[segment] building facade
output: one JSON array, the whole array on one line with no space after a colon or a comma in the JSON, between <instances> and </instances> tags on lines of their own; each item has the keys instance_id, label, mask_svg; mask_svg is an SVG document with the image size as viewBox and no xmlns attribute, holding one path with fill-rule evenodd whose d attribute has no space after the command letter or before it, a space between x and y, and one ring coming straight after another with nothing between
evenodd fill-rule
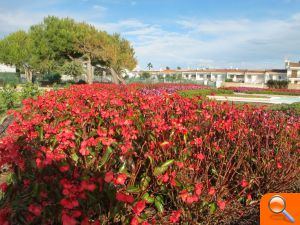
<instances>
[{"instance_id":1,"label":"building facade","mask_svg":"<svg viewBox=\"0 0 300 225\"><path fill-rule=\"evenodd\" d=\"M16 67L11 66L3 64L0 64L0 72L5 73L3 72L10 73L16 73Z\"/></svg>"},{"instance_id":2,"label":"building facade","mask_svg":"<svg viewBox=\"0 0 300 225\"><path fill-rule=\"evenodd\" d=\"M243 69L198 69L192 70L188 69L174 70L147 71L139 71L138 74L140 75L146 72L157 78L162 77L164 78L169 77L178 77L189 80L203 82L205 85L209 82L216 82L216 86L221 86L223 82L230 82L250 84L266 84L270 80L287 80L293 84L300 84L300 62L294 63L286 60L286 69L253 70Z\"/></svg>"}]
</instances>

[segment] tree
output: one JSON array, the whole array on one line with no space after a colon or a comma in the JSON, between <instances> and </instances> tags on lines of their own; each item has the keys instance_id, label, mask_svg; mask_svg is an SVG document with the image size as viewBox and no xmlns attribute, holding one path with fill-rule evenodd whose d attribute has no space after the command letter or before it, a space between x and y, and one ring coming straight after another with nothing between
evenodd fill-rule
<instances>
[{"instance_id":1,"label":"tree","mask_svg":"<svg viewBox=\"0 0 300 225\"><path fill-rule=\"evenodd\" d=\"M150 71L153 67L153 66L151 62L150 61L147 65L147 67Z\"/></svg>"},{"instance_id":2,"label":"tree","mask_svg":"<svg viewBox=\"0 0 300 225\"><path fill-rule=\"evenodd\" d=\"M148 79L152 76L151 75L149 72L144 71L143 73L142 71L141 78Z\"/></svg>"},{"instance_id":3,"label":"tree","mask_svg":"<svg viewBox=\"0 0 300 225\"><path fill-rule=\"evenodd\" d=\"M181 70L181 67L179 66L177 66L177 70Z\"/></svg>"},{"instance_id":4,"label":"tree","mask_svg":"<svg viewBox=\"0 0 300 225\"><path fill-rule=\"evenodd\" d=\"M136 67L137 63L134 50L129 41L124 39L119 34L115 34L107 38L108 42L106 45L105 53L107 57L103 59L104 61L103 65L106 65L109 69L113 79L114 83L125 83L125 81L120 75L125 69L132 70Z\"/></svg>"},{"instance_id":5,"label":"tree","mask_svg":"<svg viewBox=\"0 0 300 225\"><path fill-rule=\"evenodd\" d=\"M21 36L28 37L28 43L20 43L23 39L27 40L27 38L17 38L17 53L14 53L15 50L9 46L10 42L1 41L1 48L5 49L4 53L0 52L3 63L18 65L22 64L25 70L32 71L32 67L36 71L40 73L60 72L62 70L77 70L75 74L79 74L78 69L81 70L78 66L80 63L86 70L86 79L87 83L93 83L95 65L105 67L111 72L114 83L125 83L124 79L119 75L126 69L130 70L134 69L137 63L135 57L135 53L129 41L122 38L117 34L111 35L103 31L98 30L93 26L83 22L79 23L69 18L59 18L52 16L48 16L39 24L30 27L28 34L24 31ZM29 55L26 50L23 56L23 46L28 46ZM7 57L11 54L17 55L19 58Z\"/></svg>"},{"instance_id":6,"label":"tree","mask_svg":"<svg viewBox=\"0 0 300 225\"><path fill-rule=\"evenodd\" d=\"M74 61L70 61L72 62L66 62L61 68L61 73L65 75L69 75L75 77L81 76L84 72L84 71L83 67L81 63Z\"/></svg>"},{"instance_id":7,"label":"tree","mask_svg":"<svg viewBox=\"0 0 300 225\"><path fill-rule=\"evenodd\" d=\"M10 65L14 65L18 69L21 71L24 71L26 78L28 82L32 82L33 66L32 41L30 36L24 31L19 31L12 33L0 41L0 62Z\"/></svg>"},{"instance_id":8,"label":"tree","mask_svg":"<svg viewBox=\"0 0 300 225\"><path fill-rule=\"evenodd\" d=\"M39 24L30 27L29 33L32 38L33 42L33 53L35 57L35 63L41 73L44 73L52 71L56 72L60 70L62 66L69 62L73 61L72 59L80 56L78 52L76 51L75 46L76 35L78 34L78 30L76 28L76 24L74 20L69 18L64 18L60 19L56 17L52 16L48 16Z\"/></svg>"},{"instance_id":9,"label":"tree","mask_svg":"<svg viewBox=\"0 0 300 225\"><path fill-rule=\"evenodd\" d=\"M167 65L166 70L170 70L170 66L169 68Z\"/></svg>"}]
</instances>

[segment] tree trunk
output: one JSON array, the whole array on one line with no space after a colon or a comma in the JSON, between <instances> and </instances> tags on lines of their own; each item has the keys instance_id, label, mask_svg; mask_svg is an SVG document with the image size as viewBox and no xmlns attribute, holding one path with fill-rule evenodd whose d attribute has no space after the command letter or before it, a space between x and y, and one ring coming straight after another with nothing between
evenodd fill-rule
<instances>
[{"instance_id":1,"label":"tree trunk","mask_svg":"<svg viewBox=\"0 0 300 225\"><path fill-rule=\"evenodd\" d=\"M32 77L33 73L32 70L31 70L27 67L24 68L25 74L25 76L28 83L32 83Z\"/></svg>"},{"instance_id":2,"label":"tree trunk","mask_svg":"<svg viewBox=\"0 0 300 225\"><path fill-rule=\"evenodd\" d=\"M114 70L115 69L111 67L110 70L112 78L113 83L118 84L126 84L125 80Z\"/></svg>"},{"instance_id":3,"label":"tree trunk","mask_svg":"<svg viewBox=\"0 0 300 225\"><path fill-rule=\"evenodd\" d=\"M91 59L89 58L87 62L87 69L86 73L87 77L87 80L86 80L88 84L92 84L94 79L93 68L91 63Z\"/></svg>"}]
</instances>

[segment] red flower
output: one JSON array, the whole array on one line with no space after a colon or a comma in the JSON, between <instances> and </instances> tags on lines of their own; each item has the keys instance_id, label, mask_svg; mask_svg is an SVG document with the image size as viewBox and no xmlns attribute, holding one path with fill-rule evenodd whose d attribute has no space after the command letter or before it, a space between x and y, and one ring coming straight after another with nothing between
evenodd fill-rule
<instances>
[{"instance_id":1,"label":"red flower","mask_svg":"<svg viewBox=\"0 0 300 225\"><path fill-rule=\"evenodd\" d=\"M38 205L31 204L30 206L29 204L28 211L32 213L36 216L38 216L36 217L40 216L42 209L42 207Z\"/></svg>"},{"instance_id":2,"label":"red flower","mask_svg":"<svg viewBox=\"0 0 300 225\"><path fill-rule=\"evenodd\" d=\"M90 154L90 151L85 147L83 147L78 151L82 154L80 155L86 156Z\"/></svg>"},{"instance_id":3,"label":"red flower","mask_svg":"<svg viewBox=\"0 0 300 225\"><path fill-rule=\"evenodd\" d=\"M179 197L183 200L181 201L186 202L187 198L189 195L188 191L187 190L183 190L179 193Z\"/></svg>"},{"instance_id":4,"label":"red flower","mask_svg":"<svg viewBox=\"0 0 300 225\"><path fill-rule=\"evenodd\" d=\"M215 195L216 191L214 187L211 187L208 194L211 195Z\"/></svg>"},{"instance_id":5,"label":"red flower","mask_svg":"<svg viewBox=\"0 0 300 225\"><path fill-rule=\"evenodd\" d=\"M205 159L205 156L201 153L197 154L195 154L195 157L200 160L201 160L201 161Z\"/></svg>"},{"instance_id":6,"label":"red flower","mask_svg":"<svg viewBox=\"0 0 300 225\"><path fill-rule=\"evenodd\" d=\"M133 212L137 215L139 216L143 210L144 210L146 205L146 201L142 200L142 201L137 202L133 208Z\"/></svg>"},{"instance_id":7,"label":"red flower","mask_svg":"<svg viewBox=\"0 0 300 225\"><path fill-rule=\"evenodd\" d=\"M199 146L201 146L203 142L202 138L200 137L201 138L197 138L194 140L196 145Z\"/></svg>"},{"instance_id":8,"label":"red flower","mask_svg":"<svg viewBox=\"0 0 300 225\"><path fill-rule=\"evenodd\" d=\"M2 192L6 192L8 187L7 183L3 182L5 183L3 183L0 185L0 189Z\"/></svg>"},{"instance_id":9,"label":"red flower","mask_svg":"<svg viewBox=\"0 0 300 225\"><path fill-rule=\"evenodd\" d=\"M66 172L69 171L69 167L70 169L69 165L64 165L66 166L62 166L58 169L62 172Z\"/></svg>"},{"instance_id":10,"label":"red flower","mask_svg":"<svg viewBox=\"0 0 300 225\"><path fill-rule=\"evenodd\" d=\"M114 177L114 173L111 171L107 172L105 175L105 180L104 178L105 182L107 182L108 183L112 181Z\"/></svg>"},{"instance_id":11,"label":"red flower","mask_svg":"<svg viewBox=\"0 0 300 225\"><path fill-rule=\"evenodd\" d=\"M159 178L157 178L163 182L163 183L167 183L169 179L169 177L168 173L164 173L166 174L159 176Z\"/></svg>"},{"instance_id":12,"label":"red flower","mask_svg":"<svg viewBox=\"0 0 300 225\"><path fill-rule=\"evenodd\" d=\"M72 217L77 218L81 216L82 214L82 212L78 210L74 210L73 212L72 210Z\"/></svg>"},{"instance_id":13,"label":"red flower","mask_svg":"<svg viewBox=\"0 0 300 225\"><path fill-rule=\"evenodd\" d=\"M130 225L139 225L139 222L137 218L135 217L133 217L131 221Z\"/></svg>"},{"instance_id":14,"label":"red flower","mask_svg":"<svg viewBox=\"0 0 300 225\"><path fill-rule=\"evenodd\" d=\"M93 183L89 183L89 182L85 180L81 182L81 187L83 190L87 190L92 192L93 191L96 189L96 185Z\"/></svg>"},{"instance_id":15,"label":"red flower","mask_svg":"<svg viewBox=\"0 0 300 225\"><path fill-rule=\"evenodd\" d=\"M249 184L244 178L241 182L241 186L244 188L248 186Z\"/></svg>"},{"instance_id":16,"label":"red flower","mask_svg":"<svg viewBox=\"0 0 300 225\"><path fill-rule=\"evenodd\" d=\"M277 167L278 169L282 169L282 164L279 162L277 162Z\"/></svg>"},{"instance_id":17,"label":"red flower","mask_svg":"<svg viewBox=\"0 0 300 225\"><path fill-rule=\"evenodd\" d=\"M203 184L201 183L197 183L195 186L195 194L198 196L200 196L202 192L203 186Z\"/></svg>"},{"instance_id":18,"label":"red flower","mask_svg":"<svg viewBox=\"0 0 300 225\"><path fill-rule=\"evenodd\" d=\"M119 201L127 203L131 203L130 204L134 202L134 198L130 195L127 195L119 192L119 193L116 194L116 199Z\"/></svg>"},{"instance_id":19,"label":"red flower","mask_svg":"<svg viewBox=\"0 0 300 225\"><path fill-rule=\"evenodd\" d=\"M177 162L175 163L180 169L184 167L184 163L182 162Z\"/></svg>"},{"instance_id":20,"label":"red flower","mask_svg":"<svg viewBox=\"0 0 300 225\"><path fill-rule=\"evenodd\" d=\"M60 203L63 207L68 209L72 209L79 206L79 205L78 201L74 199L74 200L65 199L65 198L61 200Z\"/></svg>"},{"instance_id":21,"label":"red flower","mask_svg":"<svg viewBox=\"0 0 300 225\"><path fill-rule=\"evenodd\" d=\"M181 210L176 210L178 211L173 211L171 214L170 219L169 219L171 223L175 223L179 221L181 214Z\"/></svg>"},{"instance_id":22,"label":"red flower","mask_svg":"<svg viewBox=\"0 0 300 225\"><path fill-rule=\"evenodd\" d=\"M199 200L198 196L194 195L190 196L188 196L186 200L186 203L191 204L195 202L199 201Z\"/></svg>"},{"instance_id":23,"label":"red flower","mask_svg":"<svg viewBox=\"0 0 300 225\"><path fill-rule=\"evenodd\" d=\"M123 173L120 173L120 175L119 173L117 177L114 181L114 183L117 185L124 185L127 178L127 175Z\"/></svg>"},{"instance_id":24,"label":"red flower","mask_svg":"<svg viewBox=\"0 0 300 225\"><path fill-rule=\"evenodd\" d=\"M77 223L77 221L72 217L66 214L63 214L62 217L62 224L65 225L76 225Z\"/></svg>"},{"instance_id":25,"label":"red flower","mask_svg":"<svg viewBox=\"0 0 300 225\"><path fill-rule=\"evenodd\" d=\"M218 207L222 210L224 210L226 205L226 202L221 200L220 199L217 203Z\"/></svg>"}]
</instances>

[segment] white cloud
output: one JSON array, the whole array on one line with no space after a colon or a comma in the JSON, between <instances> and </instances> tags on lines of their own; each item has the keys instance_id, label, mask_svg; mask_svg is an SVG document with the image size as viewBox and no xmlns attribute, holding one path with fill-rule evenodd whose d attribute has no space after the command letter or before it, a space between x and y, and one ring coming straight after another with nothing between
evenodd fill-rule
<instances>
[{"instance_id":1,"label":"white cloud","mask_svg":"<svg viewBox=\"0 0 300 225\"><path fill-rule=\"evenodd\" d=\"M62 17L68 16L80 21L84 20L93 24L99 28L106 30L111 33L118 32L127 38L132 41L141 68L144 68L150 60L156 68L168 66L195 67L205 66L216 67L233 67L268 68L275 67L282 68L284 58L288 58L296 60L300 60L300 13L292 15L284 19L266 19L262 20L242 19L218 20L198 20L195 18L189 18L179 19L172 24L174 28L166 28L161 24L146 23L138 19L132 18L109 23L101 22L106 13L95 13L96 10L104 11L107 9L103 5L105 0L98 1L99 5L91 5L95 12L87 11L55 11L47 10L39 13L31 11L19 10L16 8L8 10L0 7L0 36L21 28L26 29L31 25L40 22L44 16L51 15L56 15ZM116 2L120 0L112 0Z\"/></svg>"},{"instance_id":2,"label":"white cloud","mask_svg":"<svg viewBox=\"0 0 300 225\"><path fill-rule=\"evenodd\" d=\"M216 67L283 68L283 60L287 58L298 60L297 57L300 58L300 14L295 14L286 19L268 19L259 21L246 19L226 20L212 20L198 21L192 18L178 21L176 22L185 31L183 32L166 30L160 25L147 24L134 19L122 21L116 23L102 24L101 27L114 32L119 32L132 40L142 68L150 60L157 68L161 67L178 65L184 67L192 66L193 67L205 66Z\"/></svg>"},{"instance_id":3,"label":"white cloud","mask_svg":"<svg viewBox=\"0 0 300 225\"><path fill-rule=\"evenodd\" d=\"M93 5L93 9L95 9L95 10L103 12L107 10L107 8L103 6L99 5Z\"/></svg>"}]
</instances>

